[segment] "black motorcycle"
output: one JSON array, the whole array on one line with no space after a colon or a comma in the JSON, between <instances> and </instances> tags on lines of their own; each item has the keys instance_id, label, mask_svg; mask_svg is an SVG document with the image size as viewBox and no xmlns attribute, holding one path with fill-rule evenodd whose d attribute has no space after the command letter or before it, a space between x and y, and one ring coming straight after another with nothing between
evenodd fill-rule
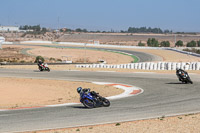
<instances>
[{"instance_id":1,"label":"black motorcycle","mask_svg":"<svg viewBox=\"0 0 200 133\"><path fill-rule=\"evenodd\" d=\"M38 69L41 71L48 71L49 73L50 69L47 64L41 63L43 64L38 63Z\"/></svg>"},{"instance_id":2,"label":"black motorcycle","mask_svg":"<svg viewBox=\"0 0 200 133\"><path fill-rule=\"evenodd\" d=\"M192 79L191 81L190 77L186 71L181 70L177 70L176 74L180 82L181 81L183 83L188 84L189 83L193 84Z\"/></svg>"}]
</instances>

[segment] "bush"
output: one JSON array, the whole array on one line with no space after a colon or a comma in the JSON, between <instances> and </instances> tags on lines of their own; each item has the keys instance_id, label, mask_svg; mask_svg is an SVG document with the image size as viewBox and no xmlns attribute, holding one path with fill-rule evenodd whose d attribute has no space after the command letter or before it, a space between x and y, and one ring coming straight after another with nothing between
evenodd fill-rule
<instances>
[{"instance_id":1,"label":"bush","mask_svg":"<svg viewBox=\"0 0 200 133\"><path fill-rule=\"evenodd\" d=\"M194 48L190 49L186 48L187 49L183 49L183 51L186 51L195 53L200 54L200 49L196 49Z\"/></svg>"},{"instance_id":2,"label":"bush","mask_svg":"<svg viewBox=\"0 0 200 133\"><path fill-rule=\"evenodd\" d=\"M197 42L197 46L200 47L200 40L198 41Z\"/></svg>"},{"instance_id":3,"label":"bush","mask_svg":"<svg viewBox=\"0 0 200 133\"><path fill-rule=\"evenodd\" d=\"M56 59L51 57L49 60L51 61L55 61Z\"/></svg>"},{"instance_id":4,"label":"bush","mask_svg":"<svg viewBox=\"0 0 200 133\"><path fill-rule=\"evenodd\" d=\"M5 59L0 59L0 62L3 62L4 60Z\"/></svg>"},{"instance_id":5,"label":"bush","mask_svg":"<svg viewBox=\"0 0 200 133\"><path fill-rule=\"evenodd\" d=\"M157 40L154 38L149 38L147 42L147 45L151 47L158 47L159 45L158 40Z\"/></svg>"},{"instance_id":6,"label":"bush","mask_svg":"<svg viewBox=\"0 0 200 133\"><path fill-rule=\"evenodd\" d=\"M138 46L145 46L145 43L142 43L141 40L138 44Z\"/></svg>"},{"instance_id":7,"label":"bush","mask_svg":"<svg viewBox=\"0 0 200 133\"><path fill-rule=\"evenodd\" d=\"M187 43L187 47L196 47L196 43L193 39L192 41Z\"/></svg>"},{"instance_id":8,"label":"bush","mask_svg":"<svg viewBox=\"0 0 200 133\"><path fill-rule=\"evenodd\" d=\"M61 59L57 59L57 61L62 62L62 60Z\"/></svg>"},{"instance_id":9,"label":"bush","mask_svg":"<svg viewBox=\"0 0 200 133\"><path fill-rule=\"evenodd\" d=\"M25 61L23 60L21 60L20 63L25 63Z\"/></svg>"},{"instance_id":10,"label":"bush","mask_svg":"<svg viewBox=\"0 0 200 133\"><path fill-rule=\"evenodd\" d=\"M182 46L183 46L183 41L180 40L176 42L175 45L175 46L179 46L177 47Z\"/></svg>"},{"instance_id":11,"label":"bush","mask_svg":"<svg viewBox=\"0 0 200 133\"><path fill-rule=\"evenodd\" d=\"M170 42L168 41L162 41L160 44L161 47L170 47Z\"/></svg>"},{"instance_id":12,"label":"bush","mask_svg":"<svg viewBox=\"0 0 200 133\"><path fill-rule=\"evenodd\" d=\"M37 56L34 62L35 63L37 63L40 59L43 63L45 61L43 57L41 56Z\"/></svg>"}]
</instances>

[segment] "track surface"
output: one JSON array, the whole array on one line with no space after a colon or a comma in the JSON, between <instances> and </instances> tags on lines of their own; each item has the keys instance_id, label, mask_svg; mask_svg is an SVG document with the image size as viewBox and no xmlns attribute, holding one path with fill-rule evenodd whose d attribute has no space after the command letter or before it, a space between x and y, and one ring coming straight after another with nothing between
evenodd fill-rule
<instances>
[{"instance_id":1,"label":"track surface","mask_svg":"<svg viewBox=\"0 0 200 133\"><path fill-rule=\"evenodd\" d=\"M85 125L90 125L94 124L116 122L160 117L164 115L166 116L179 114L182 113L200 112L200 75L192 74L190 75L192 80L194 81L194 84L180 84L177 79L175 74L158 74L150 73L152 74L142 73L131 73L87 72L58 71L45 72L41 72L30 70L20 70L0 69L0 77L12 77L35 78L55 79L83 81L89 81L108 82L128 84L139 87L145 90L141 95L120 99L111 101L111 106L107 108L103 108L88 109L84 108L81 104L70 106L55 107L18 110L5 111L0 112L0 132L13 132L26 131L46 129L61 128L71 127ZM76 91L75 87L72 91Z\"/></svg>"}]
</instances>

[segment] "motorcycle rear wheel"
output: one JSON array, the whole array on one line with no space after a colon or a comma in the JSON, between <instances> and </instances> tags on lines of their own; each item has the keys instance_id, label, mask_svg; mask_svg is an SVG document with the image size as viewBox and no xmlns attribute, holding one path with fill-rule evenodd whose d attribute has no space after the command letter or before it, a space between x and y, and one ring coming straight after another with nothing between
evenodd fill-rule
<instances>
[{"instance_id":1,"label":"motorcycle rear wheel","mask_svg":"<svg viewBox=\"0 0 200 133\"><path fill-rule=\"evenodd\" d=\"M43 71L44 70L40 67L39 66L39 71Z\"/></svg>"}]
</instances>

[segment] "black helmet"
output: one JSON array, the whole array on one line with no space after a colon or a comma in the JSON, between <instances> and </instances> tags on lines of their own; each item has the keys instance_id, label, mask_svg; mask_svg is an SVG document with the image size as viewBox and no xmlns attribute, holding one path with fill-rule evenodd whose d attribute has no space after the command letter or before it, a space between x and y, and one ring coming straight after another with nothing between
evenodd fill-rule
<instances>
[{"instance_id":1,"label":"black helmet","mask_svg":"<svg viewBox=\"0 0 200 133\"><path fill-rule=\"evenodd\" d=\"M82 89L82 87L78 87L77 90L78 93L80 93Z\"/></svg>"}]
</instances>

